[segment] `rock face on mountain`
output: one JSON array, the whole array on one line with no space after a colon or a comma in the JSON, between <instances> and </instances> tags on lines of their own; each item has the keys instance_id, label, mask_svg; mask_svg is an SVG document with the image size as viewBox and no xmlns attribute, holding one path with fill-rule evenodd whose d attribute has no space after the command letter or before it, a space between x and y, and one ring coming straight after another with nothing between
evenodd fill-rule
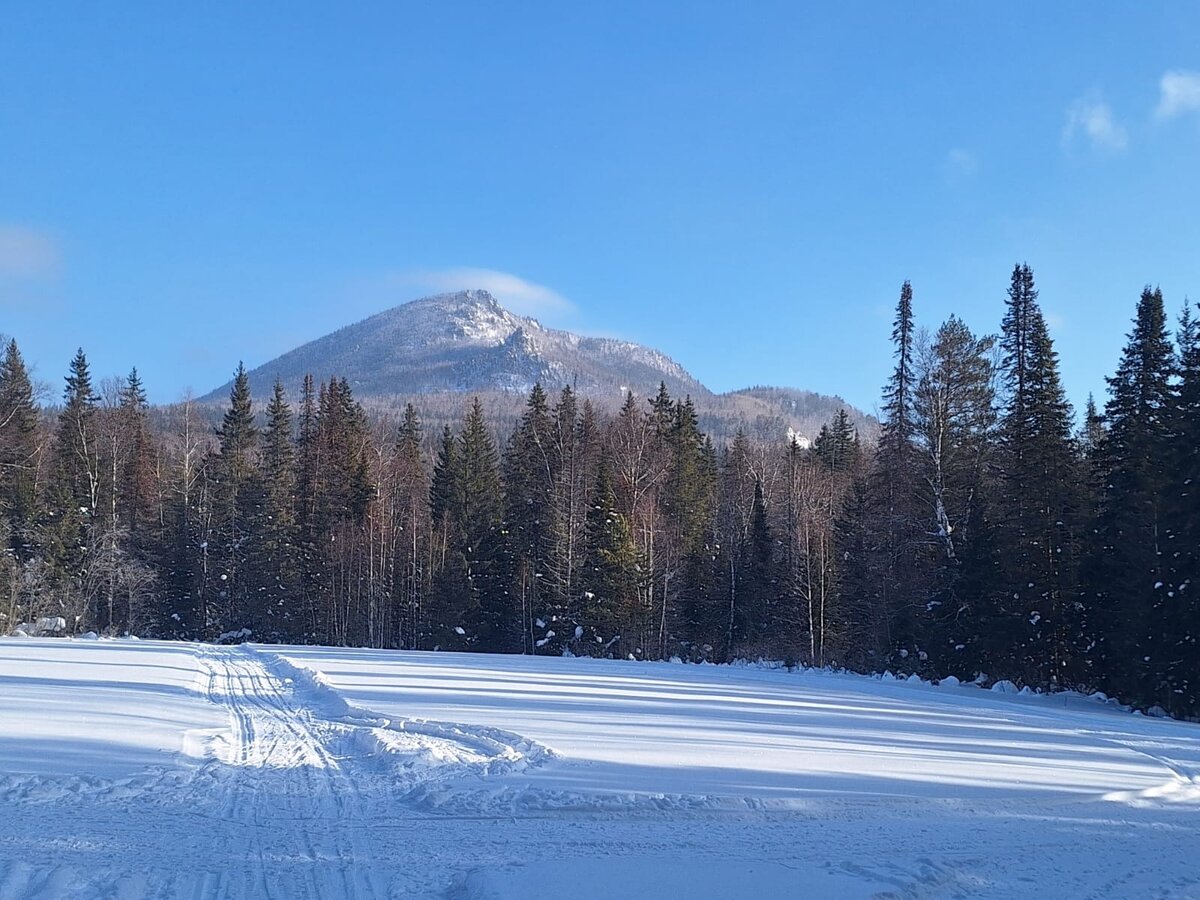
<instances>
[{"instance_id":1,"label":"rock face on mountain","mask_svg":"<svg viewBox=\"0 0 1200 900\"><path fill-rule=\"evenodd\" d=\"M525 393L539 380L548 387L572 383L580 393L602 402L610 398L618 403L626 388L645 394L664 380L674 395L709 393L675 361L660 352L627 341L587 337L543 327L537 320L512 314L485 291L470 290L428 297L398 306L301 346L249 372L253 393L264 397L278 377L291 392L297 391L304 375L310 373L319 381L334 376L348 378L357 396L379 400L445 392L463 393L499 391Z\"/></svg>"},{"instance_id":2,"label":"rock face on mountain","mask_svg":"<svg viewBox=\"0 0 1200 900\"><path fill-rule=\"evenodd\" d=\"M501 421L514 417L525 394L538 381L552 394L566 384L604 408L616 408L629 390L642 397L653 396L662 382L674 397L691 396L709 430L719 439L742 428L755 438L784 440L788 428L810 435L842 405L870 433L873 421L837 398L780 388L758 388L715 396L673 359L657 350L627 341L582 336L542 326L537 320L506 311L487 291L470 290L427 297L398 306L305 344L249 372L252 394L260 399L268 396L276 379L281 381L292 398L297 398L303 377L309 373L319 382L334 377L346 377L358 398L373 408L389 408L411 400L433 420L441 419L440 410L450 411L465 394L477 394L491 402ZM201 399L221 403L228 395L228 383Z\"/></svg>"}]
</instances>

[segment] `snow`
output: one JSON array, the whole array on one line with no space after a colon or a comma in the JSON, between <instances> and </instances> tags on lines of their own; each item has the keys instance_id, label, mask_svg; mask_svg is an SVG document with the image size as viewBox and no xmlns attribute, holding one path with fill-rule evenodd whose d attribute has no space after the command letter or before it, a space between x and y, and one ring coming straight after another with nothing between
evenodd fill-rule
<instances>
[{"instance_id":1,"label":"snow","mask_svg":"<svg viewBox=\"0 0 1200 900\"><path fill-rule=\"evenodd\" d=\"M722 667L472 654L423 654L349 649L25 638L0 643L0 897L282 897L633 898L1017 896L1035 889L1056 897L1200 897L1194 850L1200 818L1200 726L1129 713L1100 696L1027 694L964 685L751 666Z\"/></svg>"},{"instance_id":2,"label":"snow","mask_svg":"<svg viewBox=\"0 0 1200 900\"><path fill-rule=\"evenodd\" d=\"M34 628L34 632L41 635L50 635L65 631L67 626L65 618L60 616L54 617L45 617L39 618Z\"/></svg>"}]
</instances>

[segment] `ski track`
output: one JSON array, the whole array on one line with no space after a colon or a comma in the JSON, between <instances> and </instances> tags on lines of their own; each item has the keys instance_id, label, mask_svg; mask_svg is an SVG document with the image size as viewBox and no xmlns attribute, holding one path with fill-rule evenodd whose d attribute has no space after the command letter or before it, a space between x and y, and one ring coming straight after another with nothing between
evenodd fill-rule
<instances>
[{"instance_id":1,"label":"ski track","mask_svg":"<svg viewBox=\"0 0 1200 900\"><path fill-rule=\"evenodd\" d=\"M197 646L198 693L228 713L228 729L206 737L208 761L190 770L158 767L125 779L32 777L0 779L0 798L21 812L48 811L64 801L76 807L76 822L108 820L96 829L120 841L124 815L168 818L161 834L196 836L195 852L177 869L135 877L100 866L43 865L23 859L5 867L4 843L0 841L0 898L178 897L199 900L235 898L371 898L395 896L394 885L407 879L394 873L395 847L379 848L389 813L406 812L411 826L422 820L404 805L422 794L417 786L442 779L515 771L553 757L546 748L497 729L423 721L391 720L349 707L318 676L270 653L242 645L235 647ZM132 835L122 851L141 857ZM76 853L89 850L73 840L69 848ZM219 869L204 869L204 861L220 861ZM167 857L179 848L157 848Z\"/></svg>"},{"instance_id":2,"label":"ski track","mask_svg":"<svg viewBox=\"0 0 1200 900\"><path fill-rule=\"evenodd\" d=\"M222 652L202 651L201 661L209 673L207 696L211 702L227 705L231 720L230 735L217 746L220 761L241 771L225 779L220 818L237 826L218 836L207 858L227 859L238 850L222 841L228 833L245 839L244 865L237 874L238 884L218 877L214 888L202 887L192 895L197 900L213 900L229 896L263 897L330 896L365 899L382 895L373 878L373 850L361 837L369 823L353 777L328 748L336 730L304 707L282 681L270 673L256 653L245 648ZM299 866L277 865L289 859L299 860Z\"/></svg>"},{"instance_id":3,"label":"ski track","mask_svg":"<svg viewBox=\"0 0 1200 900\"><path fill-rule=\"evenodd\" d=\"M321 674L261 647L192 646L196 677L192 691L224 712L227 727L189 735L184 743L199 760L156 766L126 778L28 776L0 778L0 900L213 900L333 898L451 898L490 900L566 894L582 899L610 896L616 885L666 883L660 898L687 884L702 897L741 897L739 876L757 871L797 889L758 895L899 898L1012 897L1053 883L1055 896L1116 900L1125 897L1200 898L1200 873L1190 868L1199 824L1193 794L1161 800L1156 793L950 800L824 796L786 810L746 797L604 795L523 789L510 777L537 766L571 765L537 742L498 728L384 716L352 706ZM1129 729L1094 733L1049 709L1033 715L1067 734L1086 735L1153 760L1180 785L1200 785L1193 746L1178 759L1169 740Z\"/></svg>"}]
</instances>

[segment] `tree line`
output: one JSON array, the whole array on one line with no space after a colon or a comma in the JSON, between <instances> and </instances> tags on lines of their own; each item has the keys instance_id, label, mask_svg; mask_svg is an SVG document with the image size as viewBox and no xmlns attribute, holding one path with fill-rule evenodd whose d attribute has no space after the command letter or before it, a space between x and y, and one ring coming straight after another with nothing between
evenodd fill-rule
<instances>
[{"instance_id":1,"label":"tree line","mask_svg":"<svg viewBox=\"0 0 1200 900\"><path fill-rule=\"evenodd\" d=\"M911 285L902 286L893 332L895 368L885 389L879 445L865 447L843 410L811 444L753 442L740 433L719 449L702 431L690 398L629 396L616 414L601 413L567 386L552 394L535 384L511 433L496 434L477 398L456 426L428 435L411 404L398 420L365 413L345 379L307 380L294 400L279 385L258 411L241 366L218 428L190 400L153 412L136 371L96 393L83 351L72 362L60 407L41 409L16 342L9 341L0 370L0 609L6 631L44 615L65 617L71 629L203 640L251 640L381 647L725 661L763 656L814 665L1002 679L1040 687L1100 688L1131 702L1184 714L1200 713L1197 586L1200 437L1200 335L1190 307L1170 334L1161 291L1145 289L1103 413L1090 401L1079 426L1061 384L1058 360L1028 265L1014 267L998 335L977 334L954 316L933 331L916 326Z\"/></svg>"}]
</instances>

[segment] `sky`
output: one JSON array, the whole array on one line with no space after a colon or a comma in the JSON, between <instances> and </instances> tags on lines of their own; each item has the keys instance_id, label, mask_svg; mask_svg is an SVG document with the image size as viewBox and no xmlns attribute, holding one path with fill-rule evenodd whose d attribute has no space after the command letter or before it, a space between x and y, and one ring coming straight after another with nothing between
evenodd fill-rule
<instances>
[{"instance_id":1,"label":"sky","mask_svg":"<svg viewBox=\"0 0 1200 900\"><path fill-rule=\"evenodd\" d=\"M918 323L933 328L954 313L980 332L997 331L1013 264L1032 265L1073 401L1105 390L1143 285L1160 284L1173 313L1200 294L1200 7L1191 2L836 3L304 3L7 3L0 38L0 331L14 336L54 398L75 348L82 345L98 378L138 368L155 402L221 385L241 359L250 366L375 312L441 290L480 286L547 325L636 340L665 350L714 391L768 383L835 393L870 411L890 370L889 324L902 281L912 279Z\"/></svg>"}]
</instances>

